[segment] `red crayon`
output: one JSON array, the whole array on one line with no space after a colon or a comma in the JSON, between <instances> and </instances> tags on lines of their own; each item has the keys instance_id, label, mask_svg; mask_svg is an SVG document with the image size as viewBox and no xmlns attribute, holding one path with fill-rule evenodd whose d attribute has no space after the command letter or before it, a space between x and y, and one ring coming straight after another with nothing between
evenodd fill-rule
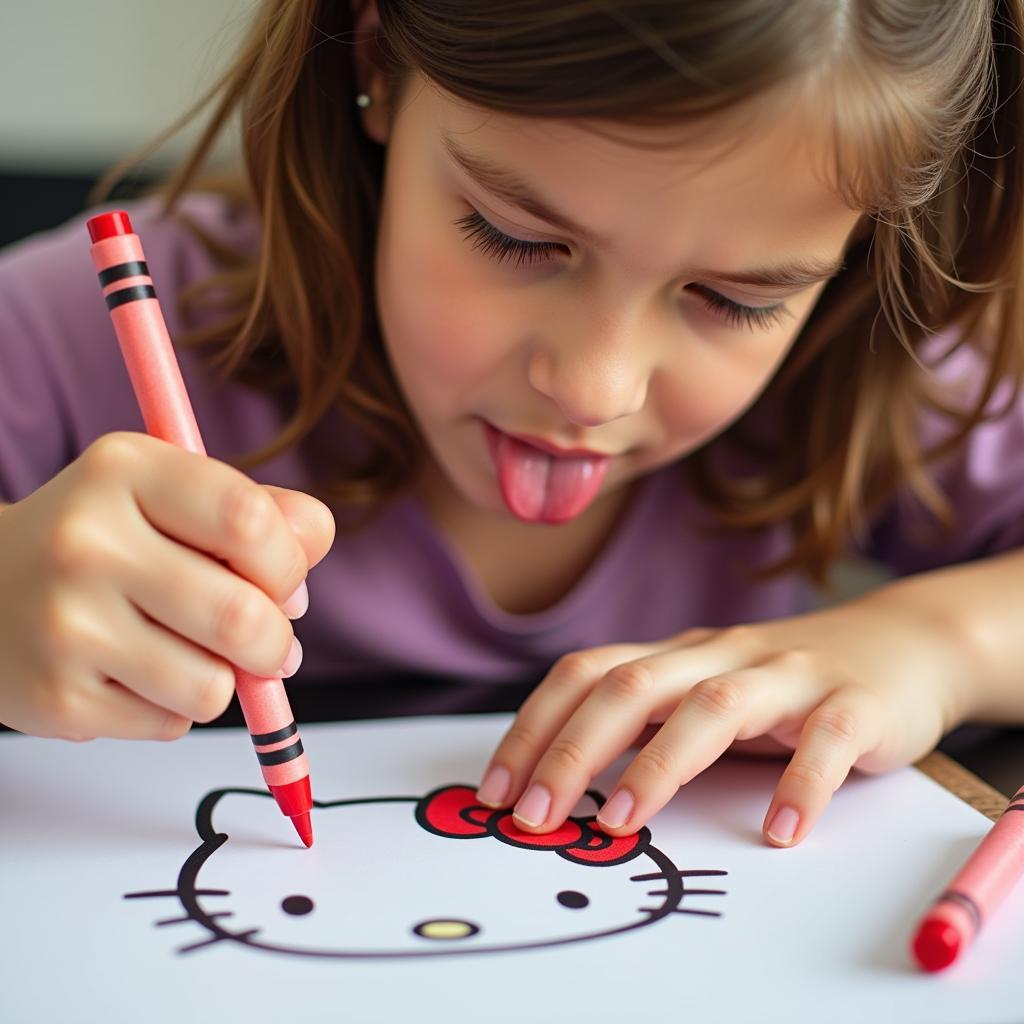
<instances>
[{"instance_id":1,"label":"red crayon","mask_svg":"<svg viewBox=\"0 0 1024 1024\"><path fill-rule=\"evenodd\" d=\"M912 943L912 951L919 964L926 970L937 971L949 966L973 940L984 922L991 916L1024 873L1024 787L1013 797L999 818L947 889L932 906L918 927Z\"/></svg>"},{"instance_id":2,"label":"red crayon","mask_svg":"<svg viewBox=\"0 0 1024 1024\"><path fill-rule=\"evenodd\" d=\"M150 276L139 237L133 231L127 213L119 211L94 216L87 223L92 243L92 256L129 376L149 434L193 452L206 453ZM236 691L265 781L283 813L290 817L306 848L313 842L310 815L312 802L308 763L281 677L260 678L235 667Z\"/></svg>"}]
</instances>

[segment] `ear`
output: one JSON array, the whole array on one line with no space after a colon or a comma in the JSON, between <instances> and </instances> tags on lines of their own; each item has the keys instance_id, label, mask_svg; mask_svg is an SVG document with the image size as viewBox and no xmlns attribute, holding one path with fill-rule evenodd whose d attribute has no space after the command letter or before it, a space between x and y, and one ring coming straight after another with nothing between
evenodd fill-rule
<instances>
[{"instance_id":1,"label":"ear","mask_svg":"<svg viewBox=\"0 0 1024 1024\"><path fill-rule=\"evenodd\" d=\"M369 138L383 146L387 143L390 132L390 116L386 106L386 97L385 79L376 39L380 26L376 0L351 0L354 22L353 26L355 79L358 91L369 95L372 101L369 107L360 111L359 115L364 131Z\"/></svg>"}]
</instances>

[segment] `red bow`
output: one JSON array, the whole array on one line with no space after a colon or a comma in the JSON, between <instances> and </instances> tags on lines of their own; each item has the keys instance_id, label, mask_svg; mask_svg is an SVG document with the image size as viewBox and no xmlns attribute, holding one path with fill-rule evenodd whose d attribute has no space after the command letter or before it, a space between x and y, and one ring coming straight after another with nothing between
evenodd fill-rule
<instances>
[{"instance_id":1,"label":"red bow","mask_svg":"<svg viewBox=\"0 0 1024 1024\"><path fill-rule=\"evenodd\" d=\"M423 797L416 806L416 819L423 828L435 834L451 838L470 839L490 835L509 845L530 849L552 850L565 859L578 863L603 866L627 862L645 851L650 841L650 832L645 826L635 834L624 837L612 837L601 831L595 817L580 818L570 817L557 830L541 835L523 832L514 824L511 810L495 810L476 803L474 789L463 784L439 788Z\"/></svg>"}]
</instances>

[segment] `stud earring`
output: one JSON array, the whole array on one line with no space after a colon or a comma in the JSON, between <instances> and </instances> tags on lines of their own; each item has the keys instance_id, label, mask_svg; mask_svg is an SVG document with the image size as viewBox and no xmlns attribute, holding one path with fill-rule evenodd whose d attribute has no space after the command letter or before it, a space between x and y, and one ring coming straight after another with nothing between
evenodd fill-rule
<instances>
[{"instance_id":1,"label":"stud earring","mask_svg":"<svg viewBox=\"0 0 1024 1024\"><path fill-rule=\"evenodd\" d=\"M356 105L362 109L368 108L373 103L372 98L368 93L362 92L356 96L355 101Z\"/></svg>"}]
</instances>

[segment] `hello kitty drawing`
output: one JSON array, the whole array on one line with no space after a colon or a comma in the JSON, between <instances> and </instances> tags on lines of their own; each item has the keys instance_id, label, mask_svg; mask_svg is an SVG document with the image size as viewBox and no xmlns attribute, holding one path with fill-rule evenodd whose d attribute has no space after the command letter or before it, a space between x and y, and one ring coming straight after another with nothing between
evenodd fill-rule
<instances>
[{"instance_id":1,"label":"hello kitty drawing","mask_svg":"<svg viewBox=\"0 0 1024 1024\"><path fill-rule=\"evenodd\" d=\"M722 870L680 870L653 842L646 826L633 836L617 839L601 832L592 814L570 817L561 828L544 836L522 832L514 825L510 810L496 811L476 803L472 786L457 784L439 787L421 797L393 796L314 803L315 848L275 846L253 835L254 802L270 799L265 791L225 788L208 793L197 808L196 827L202 842L181 866L176 888L125 894L125 899L178 898L185 915L158 919L157 926L193 923L204 930L177 950L183 954L229 942L253 950L307 957L353 959L466 955L541 948L602 938L649 926L677 915L720 918L706 898L724 896L723 889L691 888L688 880L727 874ZM598 792L587 792L597 808L604 801ZM701 907L690 906L691 898L700 897Z\"/></svg>"}]
</instances>

